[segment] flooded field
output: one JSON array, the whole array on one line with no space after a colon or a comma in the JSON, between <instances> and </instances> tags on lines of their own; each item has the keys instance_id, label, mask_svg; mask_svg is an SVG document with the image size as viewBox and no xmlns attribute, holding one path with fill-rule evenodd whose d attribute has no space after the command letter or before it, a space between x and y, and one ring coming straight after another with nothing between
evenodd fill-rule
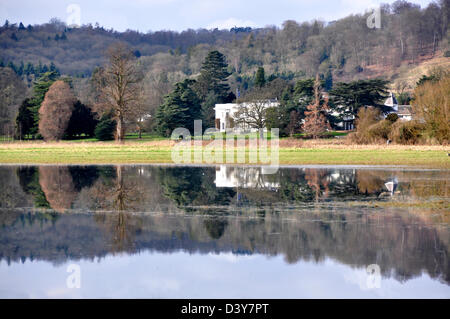
<instances>
[{"instance_id":1,"label":"flooded field","mask_svg":"<svg viewBox=\"0 0 450 319\"><path fill-rule=\"evenodd\" d=\"M419 170L398 168L336 167L283 167L275 174L265 174L264 167L204 166L106 166L0 166L0 297L84 298L101 297L134 298L383 298L450 298L450 170Z\"/></svg>"}]
</instances>

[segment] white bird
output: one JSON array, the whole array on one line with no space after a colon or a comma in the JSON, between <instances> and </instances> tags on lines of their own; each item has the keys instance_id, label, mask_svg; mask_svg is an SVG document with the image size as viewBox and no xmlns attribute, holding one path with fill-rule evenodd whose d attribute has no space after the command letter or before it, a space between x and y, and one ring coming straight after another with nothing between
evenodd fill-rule
<instances>
[{"instance_id":1,"label":"white bird","mask_svg":"<svg viewBox=\"0 0 450 319\"><path fill-rule=\"evenodd\" d=\"M385 186L392 195L395 191L398 185L398 181L397 178L395 178L385 183Z\"/></svg>"}]
</instances>

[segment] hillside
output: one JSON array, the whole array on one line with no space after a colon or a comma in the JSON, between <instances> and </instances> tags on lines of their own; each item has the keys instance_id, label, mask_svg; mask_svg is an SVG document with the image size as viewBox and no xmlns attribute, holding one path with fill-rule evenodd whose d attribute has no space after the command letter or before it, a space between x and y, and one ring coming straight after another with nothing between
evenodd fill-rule
<instances>
[{"instance_id":1,"label":"hillside","mask_svg":"<svg viewBox=\"0 0 450 319\"><path fill-rule=\"evenodd\" d=\"M182 32L164 31L141 33L130 30L123 32L107 30L100 26L85 25L79 28L70 28L56 18L45 24L25 27L22 23L6 23L0 29L0 60L6 65L12 61L19 69L21 64L49 64L53 62L63 74L80 77L89 76L96 67L103 64L105 50L113 43L119 41L127 43L142 61L143 69L154 76L163 75L170 82L199 73L201 63L209 50L216 49L226 55L232 76L230 80L232 88L247 89L257 68L262 65L268 74L275 74L289 80L312 76L317 72L337 80L349 80L380 76L391 78L402 77L411 68L448 51L448 28L450 1L442 0L438 3L430 3L426 9L405 1L398 1L391 5L383 5L381 9L381 29L372 29L367 26L368 13L353 15L336 21L326 22L315 20L308 22L285 21L281 28L271 27L257 29L245 28L234 28L230 30L187 30Z\"/></svg>"}]
</instances>

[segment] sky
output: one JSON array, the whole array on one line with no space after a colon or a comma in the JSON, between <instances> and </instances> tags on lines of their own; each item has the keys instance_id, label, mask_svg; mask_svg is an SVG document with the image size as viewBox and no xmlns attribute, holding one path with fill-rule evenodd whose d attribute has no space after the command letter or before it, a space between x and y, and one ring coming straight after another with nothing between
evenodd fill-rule
<instances>
[{"instance_id":1,"label":"sky","mask_svg":"<svg viewBox=\"0 0 450 319\"><path fill-rule=\"evenodd\" d=\"M0 261L0 298L236 298L441 298L446 299L450 298L450 287L445 283L431 277L425 273L405 281L399 281L392 277L381 276L379 282L368 277L365 267L349 266L327 258L319 263L301 260L293 264L287 264L282 256L248 255L234 255L230 253L214 253L204 254L180 251L171 253L163 253L155 251L141 250L139 254L129 255L125 253L107 256L98 260L69 261L65 264L53 265L45 261L12 262L8 267L6 261ZM78 266L80 289L67 287L67 281L72 272L67 267L74 264Z\"/></svg>"},{"instance_id":2,"label":"sky","mask_svg":"<svg viewBox=\"0 0 450 319\"><path fill-rule=\"evenodd\" d=\"M186 29L213 28L226 29L236 26L264 27L270 25L281 26L284 21L291 20L302 22L317 19L328 21L339 19L353 13L362 13L382 3L392 3L392 0L128 0L124 1L116 0L13 0L0 0L0 23L8 19L11 23L38 24L48 22L51 18L56 17L69 24L76 23L86 24L98 22L103 27L120 31L129 29L143 32L163 30L181 31ZM432 0L409 0L424 7Z\"/></svg>"}]
</instances>

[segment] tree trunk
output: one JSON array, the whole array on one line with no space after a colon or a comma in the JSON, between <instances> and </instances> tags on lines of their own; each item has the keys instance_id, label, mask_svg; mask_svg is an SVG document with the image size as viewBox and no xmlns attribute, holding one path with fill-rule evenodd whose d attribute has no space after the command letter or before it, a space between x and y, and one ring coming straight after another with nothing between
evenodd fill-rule
<instances>
[{"instance_id":1,"label":"tree trunk","mask_svg":"<svg viewBox=\"0 0 450 319\"><path fill-rule=\"evenodd\" d=\"M403 40L404 39L400 38L401 46L401 55L403 59L404 53L404 45Z\"/></svg>"},{"instance_id":2,"label":"tree trunk","mask_svg":"<svg viewBox=\"0 0 450 319\"><path fill-rule=\"evenodd\" d=\"M262 139L264 138L264 132L263 128L259 128L259 138Z\"/></svg>"},{"instance_id":3,"label":"tree trunk","mask_svg":"<svg viewBox=\"0 0 450 319\"><path fill-rule=\"evenodd\" d=\"M117 120L116 135L116 141L119 142L123 142L124 136L123 119L120 115Z\"/></svg>"}]
</instances>

